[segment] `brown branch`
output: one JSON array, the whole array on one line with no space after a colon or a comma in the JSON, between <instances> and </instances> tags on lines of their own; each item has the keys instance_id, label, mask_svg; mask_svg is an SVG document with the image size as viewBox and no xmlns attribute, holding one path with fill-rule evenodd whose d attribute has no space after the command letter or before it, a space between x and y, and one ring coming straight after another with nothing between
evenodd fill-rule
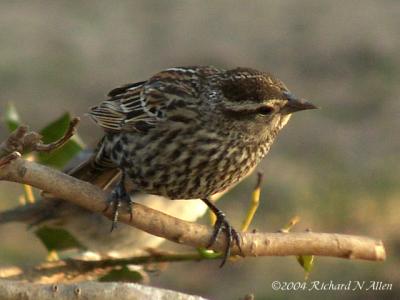
<instances>
[{"instance_id":1,"label":"brown branch","mask_svg":"<svg viewBox=\"0 0 400 300\"><path fill-rule=\"evenodd\" d=\"M27 126L20 126L13 132L12 132L6 140L0 144L0 159L2 159L12 153L16 151L21 153L24 149L24 139L27 134L29 130Z\"/></svg>"},{"instance_id":2,"label":"brown branch","mask_svg":"<svg viewBox=\"0 0 400 300\"><path fill-rule=\"evenodd\" d=\"M38 284L16 281L0 280L0 299L42 299L40 300L52 299L64 300L71 299L96 299L100 300L107 299L122 299L120 300L131 299L143 300L152 299L172 299L183 300L187 299L196 300L206 300L199 296L189 295L169 290L131 283L99 282L84 282L72 284Z\"/></svg>"},{"instance_id":3,"label":"brown branch","mask_svg":"<svg viewBox=\"0 0 400 300\"><path fill-rule=\"evenodd\" d=\"M22 155L18 152L17 151L13 152L2 157L0 157L0 167L7 164L13 160L21 156Z\"/></svg>"},{"instance_id":4,"label":"brown branch","mask_svg":"<svg viewBox=\"0 0 400 300\"><path fill-rule=\"evenodd\" d=\"M59 148L69 141L70 138L76 133L76 129L80 119L76 117L70 121L69 126L67 130L63 136L58 140L49 144L45 144L40 140L33 144L33 150L41 152L49 152Z\"/></svg>"},{"instance_id":5,"label":"brown branch","mask_svg":"<svg viewBox=\"0 0 400 300\"><path fill-rule=\"evenodd\" d=\"M0 144L0 166L6 163L10 160L15 156L15 152L23 153L27 148L34 151L45 152L49 152L59 148L65 144L75 133L80 120L79 118L75 117L70 121L68 129L62 137L56 141L48 144L44 144L42 140L42 136L36 132L30 131L28 126L24 125L19 127L13 132L9 136L5 141Z\"/></svg>"},{"instance_id":6,"label":"brown branch","mask_svg":"<svg viewBox=\"0 0 400 300\"><path fill-rule=\"evenodd\" d=\"M22 126L12 133L7 140L0 144L0 180L12 181L31 185L52 194L56 197L66 200L95 212L102 213L110 219L112 213L106 204L107 196L104 191L87 182L81 181L57 170L32 162L24 160L19 154L26 148L30 148L42 151L53 150L66 142L74 133L79 119L73 119L67 132L61 139L45 146L41 141L41 137L37 133L29 132L27 126ZM245 256L275 256L298 255L313 255L372 260L385 260L385 250L381 241L365 237L336 234L303 232L299 233L279 233L242 233L243 242L241 254ZM124 222L149 233L179 243L196 247L206 247L211 236L212 229L206 226L181 220L136 203L133 207L132 216L129 212L121 210L119 217L120 222ZM221 251L225 248L226 240L225 236L221 235L213 246L213 250ZM232 250L232 254L239 254L237 247Z\"/></svg>"},{"instance_id":7,"label":"brown branch","mask_svg":"<svg viewBox=\"0 0 400 300\"><path fill-rule=\"evenodd\" d=\"M385 250L381 241L365 237L337 234L306 232L295 232L293 233L242 233L243 241L242 249L244 256L275 256L298 255L311 255L328 256L357 259L374 260L385 260ZM59 198L64 199L89 210L101 213L110 218L111 210L104 211L107 207L106 203L107 195L100 189L88 183L79 180L54 169L32 162L27 161L21 158L17 158L0 168L0 180L4 180L28 184L51 193ZM131 220L129 212L121 211L120 216L120 222L124 222L149 233L179 243L196 247L206 247L210 238L212 231L210 227L181 220L136 203L132 212L133 216ZM213 246L212 250L223 251L226 242L225 237L222 235ZM231 253L239 254L238 249L234 248Z\"/></svg>"}]
</instances>

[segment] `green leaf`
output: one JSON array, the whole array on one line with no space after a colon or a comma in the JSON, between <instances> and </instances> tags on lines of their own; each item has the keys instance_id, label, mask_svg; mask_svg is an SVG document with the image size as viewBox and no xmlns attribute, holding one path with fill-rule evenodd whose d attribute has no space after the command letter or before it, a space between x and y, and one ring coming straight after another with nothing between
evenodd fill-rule
<instances>
[{"instance_id":1,"label":"green leaf","mask_svg":"<svg viewBox=\"0 0 400 300\"><path fill-rule=\"evenodd\" d=\"M308 277L313 268L314 264L314 256L312 255L304 255L302 256L298 256L296 257L298 262L302 266L305 271L306 275L305 276L307 280L308 278Z\"/></svg>"},{"instance_id":2,"label":"green leaf","mask_svg":"<svg viewBox=\"0 0 400 300\"><path fill-rule=\"evenodd\" d=\"M114 269L112 270L107 274L102 277L99 278L99 281L105 282L106 281L113 281L134 282L142 282L144 278L142 274L139 272L134 270L130 270L127 266L123 266L122 268L118 269Z\"/></svg>"},{"instance_id":3,"label":"green leaf","mask_svg":"<svg viewBox=\"0 0 400 300\"><path fill-rule=\"evenodd\" d=\"M222 257L222 254L219 252L215 252L215 251L203 248L197 248L198 253L204 258L211 259L218 258Z\"/></svg>"},{"instance_id":4,"label":"green leaf","mask_svg":"<svg viewBox=\"0 0 400 300\"><path fill-rule=\"evenodd\" d=\"M21 125L20 117L19 116L15 106L11 103L8 103L4 114L4 119L7 126L10 131L10 132L14 131L17 127Z\"/></svg>"},{"instance_id":5,"label":"green leaf","mask_svg":"<svg viewBox=\"0 0 400 300\"><path fill-rule=\"evenodd\" d=\"M43 153L45 152L38 153L38 161L43 164L52 166L57 168L61 168L71 159L84 148L84 144L76 134L64 145L64 146L49 153ZM39 132L43 137L43 143L49 143L53 142L62 137L68 128L71 119L69 114L66 113L48 125Z\"/></svg>"},{"instance_id":6,"label":"green leaf","mask_svg":"<svg viewBox=\"0 0 400 300\"><path fill-rule=\"evenodd\" d=\"M40 228L35 231L35 235L39 238L49 252L54 250L59 251L70 249L86 249L86 247L79 243L77 239L71 235L67 230L61 229L44 226Z\"/></svg>"}]
</instances>

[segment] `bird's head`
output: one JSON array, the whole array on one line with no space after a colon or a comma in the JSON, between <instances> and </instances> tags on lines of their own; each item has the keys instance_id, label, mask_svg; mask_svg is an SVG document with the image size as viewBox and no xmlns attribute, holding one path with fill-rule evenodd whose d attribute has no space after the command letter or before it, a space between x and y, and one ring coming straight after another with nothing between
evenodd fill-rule
<instances>
[{"instance_id":1,"label":"bird's head","mask_svg":"<svg viewBox=\"0 0 400 300\"><path fill-rule=\"evenodd\" d=\"M288 121L292 113L303 110L316 109L316 106L305 100L297 98L288 89L284 83L270 74L247 68L236 68L225 72L218 83L224 100L220 102L220 108L224 117L230 119L235 126L246 130L250 133L266 134L279 131Z\"/></svg>"}]
</instances>

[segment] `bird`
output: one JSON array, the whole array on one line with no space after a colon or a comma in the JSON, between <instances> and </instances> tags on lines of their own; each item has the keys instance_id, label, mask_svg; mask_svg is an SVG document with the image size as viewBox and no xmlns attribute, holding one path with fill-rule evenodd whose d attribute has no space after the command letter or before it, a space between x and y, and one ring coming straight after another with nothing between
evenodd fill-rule
<instances>
[{"instance_id":1,"label":"bird","mask_svg":"<svg viewBox=\"0 0 400 300\"><path fill-rule=\"evenodd\" d=\"M131 212L133 203L129 195L136 192L158 195L174 200L201 199L216 216L212 234L207 247L211 247L222 232L226 235L226 243L220 267L224 265L235 243L241 251L241 236L229 223L224 213L210 200L213 195L226 191L249 175L268 152L279 131L285 126L294 112L318 108L314 104L295 96L282 81L271 74L250 68L239 67L231 69L225 69L212 66L187 66L168 68L157 73L144 81L126 84L109 91L107 99L89 109L88 116L104 130L104 135L98 145L93 156L82 170L90 166L87 178L104 171L116 169L121 170L121 179L110 194L108 202L113 208L112 231L117 225L119 208L124 204Z\"/></svg>"}]
</instances>

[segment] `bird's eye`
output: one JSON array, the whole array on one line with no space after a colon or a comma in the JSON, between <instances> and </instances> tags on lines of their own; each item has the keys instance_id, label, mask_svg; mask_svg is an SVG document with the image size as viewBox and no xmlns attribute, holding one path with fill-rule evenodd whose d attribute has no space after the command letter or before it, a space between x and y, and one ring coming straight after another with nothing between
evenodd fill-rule
<instances>
[{"instance_id":1,"label":"bird's eye","mask_svg":"<svg viewBox=\"0 0 400 300\"><path fill-rule=\"evenodd\" d=\"M269 106L264 106L262 107L261 107L257 109L257 113L261 115L269 115L271 112L272 114L273 108Z\"/></svg>"}]
</instances>

